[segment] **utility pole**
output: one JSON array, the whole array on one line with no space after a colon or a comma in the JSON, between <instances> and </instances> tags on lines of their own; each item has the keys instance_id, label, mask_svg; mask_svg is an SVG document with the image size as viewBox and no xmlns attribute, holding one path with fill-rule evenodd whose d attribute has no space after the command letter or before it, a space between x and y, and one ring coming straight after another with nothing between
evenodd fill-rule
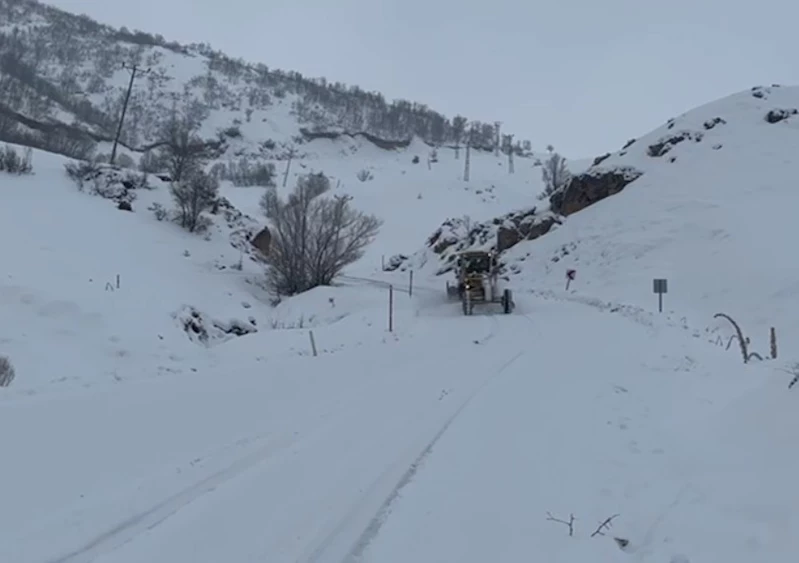
<instances>
[{"instance_id":1,"label":"utility pole","mask_svg":"<svg viewBox=\"0 0 799 563\"><path fill-rule=\"evenodd\" d=\"M295 155L295 148L293 145L289 150L287 165L284 174L282 185L284 188L286 185L292 160Z\"/></svg>"},{"instance_id":2,"label":"utility pole","mask_svg":"<svg viewBox=\"0 0 799 563\"><path fill-rule=\"evenodd\" d=\"M500 150L500 139L501 141L500 129L502 122L497 121L494 123L495 127L495 156L498 158Z\"/></svg>"},{"instance_id":3,"label":"utility pole","mask_svg":"<svg viewBox=\"0 0 799 563\"><path fill-rule=\"evenodd\" d=\"M116 157L118 144L122 128L133 86L137 73L146 74L150 69L142 70L136 64L130 65L123 63L122 67L129 71L131 75L124 101L115 136L112 151L110 158L110 164L114 165Z\"/></svg>"},{"instance_id":4,"label":"utility pole","mask_svg":"<svg viewBox=\"0 0 799 563\"><path fill-rule=\"evenodd\" d=\"M514 151L513 144L513 134L507 135L508 145L508 168L509 174L514 174L514 166L513 155Z\"/></svg>"},{"instance_id":5,"label":"utility pole","mask_svg":"<svg viewBox=\"0 0 799 563\"><path fill-rule=\"evenodd\" d=\"M464 179L465 183L469 181L470 164L470 148L473 140L474 126L472 126L469 131L466 147Z\"/></svg>"}]
</instances>

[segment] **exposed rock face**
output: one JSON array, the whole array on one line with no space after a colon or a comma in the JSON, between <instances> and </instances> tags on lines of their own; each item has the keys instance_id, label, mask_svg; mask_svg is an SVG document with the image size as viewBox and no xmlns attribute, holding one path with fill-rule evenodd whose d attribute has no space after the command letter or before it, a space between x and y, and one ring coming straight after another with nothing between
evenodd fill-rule
<instances>
[{"instance_id":1,"label":"exposed rock face","mask_svg":"<svg viewBox=\"0 0 799 563\"><path fill-rule=\"evenodd\" d=\"M271 244L271 233L267 226L265 227L253 237L250 242L261 254L264 257L268 257Z\"/></svg>"},{"instance_id":2,"label":"exposed rock face","mask_svg":"<svg viewBox=\"0 0 799 563\"><path fill-rule=\"evenodd\" d=\"M554 213L566 216L581 210L605 198L618 193L635 180L640 177L643 173L631 167L622 167L605 170L590 170L585 173L574 176L566 188L552 195L550 199L551 209Z\"/></svg>"},{"instance_id":3,"label":"exposed rock face","mask_svg":"<svg viewBox=\"0 0 799 563\"><path fill-rule=\"evenodd\" d=\"M652 157L660 157L666 154L676 145L687 140L692 140L698 143L703 139L703 134L700 132L688 131L684 131L668 136L661 139L657 142L649 146L647 150L647 154Z\"/></svg>"},{"instance_id":4,"label":"exposed rock face","mask_svg":"<svg viewBox=\"0 0 799 563\"><path fill-rule=\"evenodd\" d=\"M705 121L703 124L704 129L708 130L713 129L717 125L722 125L728 123L724 119L719 117L716 117L712 119Z\"/></svg>"},{"instance_id":5,"label":"exposed rock face","mask_svg":"<svg viewBox=\"0 0 799 563\"><path fill-rule=\"evenodd\" d=\"M496 248L497 252L502 252L514 246L523 240L533 240L549 232L555 224L561 224L560 219L555 214L535 215L536 210L534 209L524 212L519 212L506 216L497 231L497 237Z\"/></svg>"},{"instance_id":6,"label":"exposed rock face","mask_svg":"<svg viewBox=\"0 0 799 563\"><path fill-rule=\"evenodd\" d=\"M797 109L792 108L788 109L772 109L766 114L765 119L768 123L772 124L777 123L786 119L798 113Z\"/></svg>"},{"instance_id":7,"label":"exposed rock face","mask_svg":"<svg viewBox=\"0 0 799 563\"><path fill-rule=\"evenodd\" d=\"M611 152L609 152L595 158L592 163L592 166L596 166L600 164L605 160L611 156Z\"/></svg>"}]
</instances>

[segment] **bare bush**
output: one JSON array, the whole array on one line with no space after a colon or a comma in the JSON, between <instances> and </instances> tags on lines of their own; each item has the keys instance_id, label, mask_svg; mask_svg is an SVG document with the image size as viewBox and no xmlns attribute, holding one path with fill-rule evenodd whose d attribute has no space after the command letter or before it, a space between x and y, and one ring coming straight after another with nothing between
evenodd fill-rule
<instances>
[{"instance_id":1,"label":"bare bush","mask_svg":"<svg viewBox=\"0 0 799 563\"><path fill-rule=\"evenodd\" d=\"M15 370L8 357L4 356L0 356L0 387L7 387L11 384L15 377Z\"/></svg>"},{"instance_id":2,"label":"bare bush","mask_svg":"<svg viewBox=\"0 0 799 563\"><path fill-rule=\"evenodd\" d=\"M69 162L64 165L65 171L68 177L78 185L79 190L83 190L87 181L95 178L101 174L101 167L98 163L87 161L79 161L75 162Z\"/></svg>"},{"instance_id":3,"label":"bare bush","mask_svg":"<svg viewBox=\"0 0 799 563\"><path fill-rule=\"evenodd\" d=\"M130 189L141 190L139 189L152 190L156 189L150 183L148 174L143 172L141 173L137 173L131 170L129 170L124 173L124 177L122 183L127 185Z\"/></svg>"},{"instance_id":4,"label":"bare bush","mask_svg":"<svg viewBox=\"0 0 799 563\"><path fill-rule=\"evenodd\" d=\"M749 338L744 336L743 331L735 320L725 313L716 313L713 318L723 318L729 321L733 326L736 332L734 336L738 340L740 347L744 364L747 363L753 358L763 361L763 357L756 352L749 352L749 346L751 343ZM727 346L728 350L732 340L732 336ZM776 353L776 344L774 344L775 355Z\"/></svg>"},{"instance_id":5,"label":"bare bush","mask_svg":"<svg viewBox=\"0 0 799 563\"><path fill-rule=\"evenodd\" d=\"M566 525L568 528L570 537L573 537L574 533L574 529L575 517L571 513L568 521L558 518L554 517L551 513L547 512L547 520L550 521Z\"/></svg>"},{"instance_id":6,"label":"bare bush","mask_svg":"<svg viewBox=\"0 0 799 563\"><path fill-rule=\"evenodd\" d=\"M273 163L256 162L252 164L247 158L243 158L237 161L232 161L226 166L221 163L214 164L213 173L218 175L221 179L230 181L235 187L250 187L254 186L267 187L275 186L276 169Z\"/></svg>"},{"instance_id":7,"label":"bare bush","mask_svg":"<svg viewBox=\"0 0 799 563\"><path fill-rule=\"evenodd\" d=\"M32 173L32 148L26 148L22 156L10 145L6 145L4 150L0 151L0 172L4 172L16 175L26 175Z\"/></svg>"},{"instance_id":8,"label":"bare bush","mask_svg":"<svg viewBox=\"0 0 799 563\"><path fill-rule=\"evenodd\" d=\"M549 155L542 163L542 180L544 184L544 191L537 197L542 200L551 196L555 193L566 188L571 179L571 174L567 166L565 158L558 154L550 144L547 148Z\"/></svg>"},{"instance_id":9,"label":"bare bush","mask_svg":"<svg viewBox=\"0 0 799 563\"><path fill-rule=\"evenodd\" d=\"M133 158L127 154L123 153L119 153L116 157L114 164L119 167L131 169L136 168L136 164Z\"/></svg>"},{"instance_id":10,"label":"bare bush","mask_svg":"<svg viewBox=\"0 0 799 563\"><path fill-rule=\"evenodd\" d=\"M363 169L358 172L356 176L358 180L362 182L371 181L374 177L370 170L364 169Z\"/></svg>"},{"instance_id":11,"label":"bare bush","mask_svg":"<svg viewBox=\"0 0 799 563\"><path fill-rule=\"evenodd\" d=\"M269 258L268 283L273 290L282 295L293 295L321 285L329 285L344 267L358 260L379 231L382 222L376 217L351 208L349 196L322 197L330 188L329 179L322 173L300 176L295 188L285 201L280 199L274 189L267 190L261 201L261 207L271 224L269 228L272 234Z\"/></svg>"},{"instance_id":12,"label":"bare bush","mask_svg":"<svg viewBox=\"0 0 799 563\"><path fill-rule=\"evenodd\" d=\"M598 536L605 536L612 526L612 523L620 514L613 514L600 522L596 528L590 535L591 539ZM565 525L568 529L569 536L574 537L576 531L575 527L576 517L571 513L568 520L554 517L549 511L545 520ZM612 537L621 550L629 545L629 540L617 537Z\"/></svg>"},{"instance_id":13,"label":"bare bush","mask_svg":"<svg viewBox=\"0 0 799 563\"><path fill-rule=\"evenodd\" d=\"M147 209L153 213L157 221L163 221L168 218L169 214L168 210L164 206L157 202L153 202Z\"/></svg>"},{"instance_id":14,"label":"bare bush","mask_svg":"<svg viewBox=\"0 0 799 563\"><path fill-rule=\"evenodd\" d=\"M142 172L154 174L157 173L162 172L166 169L166 165L163 159L153 151L147 151L140 157L139 164L139 168Z\"/></svg>"},{"instance_id":15,"label":"bare bush","mask_svg":"<svg viewBox=\"0 0 799 563\"><path fill-rule=\"evenodd\" d=\"M201 219L202 213L211 208L218 196L219 184L217 180L200 170L196 170L185 176L181 181L172 183L170 189L176 205L176 219L182 227L191 232L201 231L204 223Z\"/></svg>"},{"instance_id":16,"label":"bare bush","mask_svg":"<svg viewBox=\"0 0 799 563\"><path fill-rule=\"evenodd\" d=\"M168 171L173 182L180 183L184 176L189 176L194 172L201 168L208 155L208 145L196 134L196 125L187 118L173 115L162 131L164 145L160 147L158 157Z\"/></svg>"},{"instance_id":17,"label":"bare bush","mask_svg":"<svg viewBox=\"0 0 799 563\"><path fill-rule=\"evenodd\" d=\"M793 376L788 385L788 389L792 389L799 381L799 363L795 362L787 369L782 370L789 374Z\"/></svg>"}]
</instances>

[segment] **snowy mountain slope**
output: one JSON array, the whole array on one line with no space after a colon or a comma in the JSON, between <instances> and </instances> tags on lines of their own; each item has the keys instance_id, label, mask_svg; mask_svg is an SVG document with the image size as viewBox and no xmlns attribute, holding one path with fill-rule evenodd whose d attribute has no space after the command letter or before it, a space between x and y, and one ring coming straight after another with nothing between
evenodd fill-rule
<instances>
[{"instance_id":1,"label":"snowy mountain slope","mask_svg":"<svg viewBox=\"0 0 799 563\"><path fill-rule=\"evenodd\" d=\"M215 225L207 235L190 235L168 221L158 222L150 210L153 203L173 207L167 184L148 176L152 189L136 189L132 213L118 210L112 201L81 192L64 172L65 158L34 150L32 176L4 176L0 202L0 236L14 244L4 245L0 255L6 273L0 286L3 306L17 323L3 325L1 354L13 356L18 374L13 388L19 391L41 389L49 382L77 379L86 385L198 369L198 360L186 366L181 361L204 352L200 336L182 325L198 310L211 347L235 337L224 331L323 326L372 307L379 307L383 327L385 290L375 285L377 304L371 306L363 293L353 300L350 288L321 289L273 309L263 285L265 267L251 259L248 238L266 223L257 204L265 188L239 188L222 181L222 195L236 207L208 215ZM395 253L410 240L418 239L450 212L482 218L523 204L540 188L534 167L501 176L501 160L490 154L475 154L471 161L472 181L466 185L457 179L464 161L441 149L437 164L412 164L416 144L394 154L363 146L370 154L372 179L363 183L355 177L362 160L338 155L347 145L339 141L320 141L320 153L312 166L302 162L294 163L286 188L277 188L282 193L290 189L298 175L321 170L330 175L335 192L352 195L354 205L383 219L385 225L363 259L346 271L349 275L370 277L381 268L382 257ZM58 353L40 354L42 335ZM337 337L326 344L335 347L348 341ZM307 335L301 336L300 350L307 351ZM293 336L272 336L293 343ZM87 358L95 368L85 369Z\"/></svg>"},{"instance_id":2,"label":"snowy mountain slope","mask_svg":"<svg viewBox=\"0 0 799 563\"><path fill-rule=\"evenodd\" d=\"M540 239L511 245L504 256L518 305L513 315L461 317L458 305L445 300L438 257L426 249L402 264L418 267L411 297L408 271L381 272L382 260L423 241L447 216L485 227L485 237L498 233L492 218L513 212L520 222L542 185L534 159L519 158L512 176L505 156L473 150L469 182L462 181L464 152L440 146L435 164L421 133L389 128L387 139L400 142L388 150L362 135L298 141L302 122L345 129L352 124L312 110L299 90L251 104L248 78L231 78L216 98L214 80L194 81L206 55L160 46L174 85L164 76L139 101L167 111L139 115L138 143L147 138L147 126L170 113L169 93L192 81L185 101L211 90L202 121L203 136L226 130L222 162L247 156L276 164L280 184L289 145L298 149L283 194L302 173L323 170L356 206L386 222L376 241L335 287L318 288L275 305L261 287L264 267L249 258L247 238L264 224L257 205L264 188L221 187L233 207L221 206L208 236L190 235L147 210L153 203L170 204L167 186L151 176L152 190L137 189L132 213L78 189L64 176L64 158L35 151L33 177L0 176L0 308L0 352L13 360L18 378L1 392L0 561L79 563L266 561L465 561L547 559L664 562L792 560L796 554L793 479L799 469L787 432L798 423L787 374L773 370L792 357L792 266L774 265L779 233L789 237L794 117L767 124L768 111L799 106L795 88L758 89L694 110L591 167L581 180L624 167L641 175L620 193L567 216ZM766 352L766 327L779 326L780 361L743 366L738 354L724 349L730 328L709 319L718 307L741 321L757 352ZM669 277L668 314L652 313L651 277ZM537 222L581 201L567 193L559 205L532 215ZM125 75L118 72L97 88L115 100ZM613 529L591 539L592 528L616 512ZM545 516L577 516L576 534ZM560 287L567 267L578 269L570 294ZM67 18L53 28L62 31L96 23ZM664 138L691 132L661 156ZM390 333L387 283L395 283ZM630 541L622 554L610 534ZM104 127L74 113L82 127ZM73 65L64 74L91 81ZM356 178L366 168L373 179Z\"/></svg>"},{"instance_id":3,"label":"snowy mountain slope","mask_svg":"<svg viewBox=\"0 0 799 563\"><path fill-rule=\"evenodd\" d=\"M167 188L151 177L155 190L139 190L134 213L116 210L111 201L80 192L64 175L63 158L39 152L33 156L35 175L24 177L4 176L0 198L0 234L4 243L0 252L4 273L0 286L3 311L14 323L3 323L1 352L13 357L18 373L14 388L34 389L49 381L78 380L89 383L133 377L151 377L171 371L188 369L180 363L187 353L201 354L201 348L180 325L190 306L224 323L234 319L253 329L266 321L260 310L242 306L261 298L262 290L244 283L243 275L225 277L214 265L234 266L240 255L231 245L225 223L220 220L211 242L181 232L176 226L160 223L145 208L151 201L168 200Z\"/></svg>"},{"instance_id":4,"label":"snowy mountain slope","mask_svg":"<svg viewBox=\"0 0 799 563\"><path fill-rule=\"evenodd\" d=\"M799 171L799 163L794 154L799 138L799 123L793 115L774 123L768 122L799 108L799 88L793 87L754 88L691 110L605 158L586 173L598 177L623 167L643 174L620 192L566 217L548 233L532 241L518 243L504 254L512 285L520 290L564 292L566 269L576 269L576 279L569 289L574 295L596 298L657 311L657 297L653 293L653 278L668 278L668 294L664 296L664 310L699 330L710 328L726 347L734 330L725 320L713 321L713 315L723 311L737 320L752 343L751 350L763 356L769 355L769 328L775 326L782 353L792 358L792 344L799 336L796 294L799 268L791 257L791 241L797 237L792 211L799 201L791 181ZM415 257L417 265L426 259L429 276L442 264L428 248ZM587 182L566 196L573 203L591 195L592 186ZM537 217L546 218L546 205ZM495 226L489 241L495 243Z\"/></svg>"},{"instance_id":5,"label":"snowy mountain slope","mask_svg":"<svg viewBox=\"0 0 799 563\"><path fill-rule=\"evenodd\" d=\"M282 175L278 183L278 193L284 194L294 187L297 175L322 171L330 177L335 193L345 193L353 196L353 205L363 211L377 215L384 223L379 236L357 268L362 273L371 273L380 267L382 260L407 249L408 245L423 237L445 218L467 216L476 221L485 220L499 213L526 206L542 189L540 169L529 158L516 163L514 175L507 172L507 158L476 150L470 157L469 182L463 182L464 150L457 155L453 149L438 149L437 162L428 164L426 160L431 149L417 139L406 148L390 152L374 147L367 141L315 141L315 155L292 165L286 187L282 188ZM262 189L236 189L229 185L225 195L239 208L252 216L259 216L258 201L263 193ZM360 170L368 170L373 179L363 182L357 178ZM285 164L275 160L278 172L285 171ZM419 158L419 163L413 163L415 157Z\"/></svg>"},{"instance_id":6,"label":"snowy mountain slope","mask_svg":"<svg viewBox=\"0 0 799 563\"><path fill-rule=\"evenodd\" d=\"M31 0L1 0L0 11L0 140L25 144L77 158L89 157L95 152L107 158L122 108L133 64L137 69L120 139L134 159L163 142L163 126L174 113L188 114L204 138L222 142L226 158L284 158L292 148L301 156L313 134L342 132L365 134L379 144L403 144L417 136L434 146L462 145L470 128L474 146L493 149L498 136L493 125L459 116L447 117L422 104L401 100L389 102L380 94L320 78L311 79L294 72L286 72L231 58L205 44L181 45L144 32L110 28L84 16L77 16ZM520 157L530 154L531 144L517 139L513 148Z\"/></svg>"}]
</instances>

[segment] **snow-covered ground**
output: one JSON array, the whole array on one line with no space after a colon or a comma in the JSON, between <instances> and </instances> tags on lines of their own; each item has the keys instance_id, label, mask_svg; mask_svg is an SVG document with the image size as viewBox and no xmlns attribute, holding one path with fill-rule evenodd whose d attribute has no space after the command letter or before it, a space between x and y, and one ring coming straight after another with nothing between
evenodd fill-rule
<instances>
[{"instance_id":1,"label":"snow-covered ground","mask_svg":"<svg viewBox=\"0 0 799 563\"><path fill-rule=\"evenodd\" d=\"M653 292L653 278L668 279L668 294L664 296L664 310L696 327L720 327L726 340L733 331L724 319L714 323L713 314L726 313L735 319L751 342L751 350L763 356L769 355L769 329L775 326L784 357L799 360L792 347L799 337L799 266L792 249L797 231L793 214L799 203L799 193L792 184L799 171L799 160L794 153L799 137L799 121L794 117L773 124L765 121L769 110L799 108L799 87L775 87L742 92L687 112L669 124L637 140L623 155L614 154L602 166L633 166L645 174L619 194L569 217L563 226L538 241L519 245L510 251L508 261L520 260L519 285L539 290L563 291L566 269L575 268L577 280L570 288L579 294L651 309L657 307L657 297ZM701 141L685 139L660 158L647 155L648 146L685 132L702 135ZM717 117L723 120L707 130Z\"/></svg>"},{"instance_id":2,"label":"snow-covered ground","mask_svg":"<svg viewBox=\"0 0 799 563\"><path fill-rule=\"evenodd\" d=\"M0 561L17 563L340 562L631 561L666 563L793 561L798 553L799 497L792 486L799 462L790 445L799 416L784 368L793 355L790 246L792 123L758 123L770 104L799 105L799 96L776 88L770 100L741 96L685 114L674 128L698 127L722 111L726 124L709 129L701 143L682 143L658 161L642 152L669 128L638 140L625 157L646 174L623 192L568 218L563 226L534 242L519 244L507 256L522 265L511 281L518 302L514 314L461 316L459 306L444 299L444 280L421 270L408 296L408 272L380 273L380 257L415 249L448 216L484 220L529 204L540 189L539 171L524 161L511 176L492 155L474 154L471 183L457 179L464 161L443 150L429 171L419 146L391 153L364 146L346 156L328 140L315 145L315 155L292 164L295 173L324 170L356 206L384 218L384 228L368 255L335 287L317 289L273 306L259 284L263 272L231 245L234 229L261 224L256 205L263 189L224 187L224 195L253 218L230 226L219 215L208 240L154 219L147 206L169 201L165 185L138 192L133 214L78 190L64 177L62 158L35 152L33 177L0 176L1 354L13 359L18 378L0 394ZM724 334L708 314L718 308L741 321L757 352L767 353L765 327L777 325L781 359L744 365L739 355L711 342ZM668 277L667 313L657 314L650 278ZM194 311L210 334L206 343L184 327ZM576 267L578 277L567 294L559 287L566 267ZM375 179L361 183L354 176L362 167L372 169ZM390 332L388 289L379 281L395 283ZM242 337L224 332L233 325L253 329Z\"/></svg>"}]
</instances>

